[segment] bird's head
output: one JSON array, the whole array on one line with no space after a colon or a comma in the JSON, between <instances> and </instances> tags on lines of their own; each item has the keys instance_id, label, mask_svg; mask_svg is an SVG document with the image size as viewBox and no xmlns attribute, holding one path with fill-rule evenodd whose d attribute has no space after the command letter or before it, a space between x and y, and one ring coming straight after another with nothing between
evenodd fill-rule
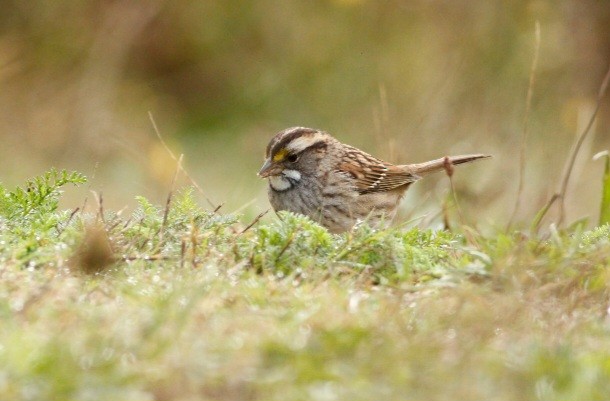
<instances>
[{"instance_id":1,"label":"bird's head","mask_svg":"<svg viewBox=\"0 0 610 401\"><path fill-rule=\"evenodd\" d=\"M266 151L264 164L258 173L260 177L269 179L271 187L277 191L284 191L290 189L301 181L302 177L315 167L315 154L326 148L330 137L327 133L315 129L300 127L292 127L279 132L272 138L267 146Z\"/></svg>"}]
</instances>

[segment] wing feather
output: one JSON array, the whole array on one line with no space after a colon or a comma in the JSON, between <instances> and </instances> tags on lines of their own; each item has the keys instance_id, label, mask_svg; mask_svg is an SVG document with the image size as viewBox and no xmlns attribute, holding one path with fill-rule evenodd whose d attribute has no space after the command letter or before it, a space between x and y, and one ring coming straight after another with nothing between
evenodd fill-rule
<instances>
[{"instance_id":1,"label":"wing feather","mask_svg":"<svg viewBox=\"0 0 610 401\"><path fill-rule=\"evenodd\" d=\"M396 166L378 159L370 155L350 146L346 146L347 150L342 163L338 166L338 170L344 173L351 175L355 180L355 184L357 191L361 194L389 191L414 182L420 178L420 177L408 171L403 167Z\"/></svg>"}]
</instances>

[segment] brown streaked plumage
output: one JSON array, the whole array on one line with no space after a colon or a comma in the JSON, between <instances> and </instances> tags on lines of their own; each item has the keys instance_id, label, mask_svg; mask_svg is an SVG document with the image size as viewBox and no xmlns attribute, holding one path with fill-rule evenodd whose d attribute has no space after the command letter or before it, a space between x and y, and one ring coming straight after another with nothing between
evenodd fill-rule
<instances>
[{"instance_id":1,"label":"brown streaked plumage","mask_svg":"<svg viewBox=\"0 0 610 401\"><path fill-rule=\"evenodd\" d=\"M285 210L306 215L328 228L330 232L339 233L349 230L359 221L365 221L373 226L391 222L395 215L399 202L410 185L425 175L445 169L448 165L456 165L490 157L489 155L478 154L448 157L417 164L395 165L376 158L354 147L342 143L323 131L302 127L292 127L277 133L271 140L266 149L265 162L258 175L269 180L269 195L270 203L276 211Z\"/></svg>"}]
</instances>

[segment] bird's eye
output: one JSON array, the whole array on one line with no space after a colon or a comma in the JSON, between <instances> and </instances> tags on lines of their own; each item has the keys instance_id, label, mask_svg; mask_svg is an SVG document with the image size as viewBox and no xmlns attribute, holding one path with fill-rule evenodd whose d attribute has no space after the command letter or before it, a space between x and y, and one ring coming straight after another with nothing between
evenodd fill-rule
<instances>
[{"instance_id":1,"label":"bird's eye","mask_svg":"<svg viewBox=\"0 0 610 401\"><path fill-rule=\"evenodd\" d=\"M289 154L286 158L287 161L291 163L294 163L299 160L297 159L299 158L297 154Z\"/></svg>"}]
</instances>

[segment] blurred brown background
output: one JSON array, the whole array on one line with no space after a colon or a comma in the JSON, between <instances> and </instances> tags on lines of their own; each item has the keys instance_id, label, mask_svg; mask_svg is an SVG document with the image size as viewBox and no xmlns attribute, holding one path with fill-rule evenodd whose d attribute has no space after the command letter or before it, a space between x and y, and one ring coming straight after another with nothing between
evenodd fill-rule
<instances>
[{"instance_id":1,"label":"blurred brown background","mask_svg":"<svg viewBox=\"0 0 610 401\"><path fill-rule=\"evenodd\" d=\"M185 155L185 166L214 204L225 203L225 212L239 209L249 217L268 207L265 184L256 177L266 142L276 131L295 124L325 129L342 140L394 162L415 162L454 153L489 152L495 159L459 169L454 181L469 219L491 226L503 226L512 210L517 188L519 143L523 127L529 71L534 52L534 26L537 19L541 27L541 46L531 111L525 195L519 218L527 222L557 188L563 166L576 134L584 127L595 105L595 97L610 60L610 0L467 1L463 0L420 0L168 1L1 1L0 24L0 182L12 186L53 166L79 170L93 178L90 188L103 192L107 208L133 207L135 195L145 195L157 203L163 203L176 166L156 137L147 113L152 112L162 134L175 153ZM578 160L569 191L568 217L572 220L583 215L597 216L602 163L590 160L595 152L609 148L610 112L608 95L597 123ZM447 179L440 174L413 187L403 205L405 218L437 213L448 189ZM66 204L80 204L86 189L76 194L69 192Z\"/></svg>"}]
</instances>

